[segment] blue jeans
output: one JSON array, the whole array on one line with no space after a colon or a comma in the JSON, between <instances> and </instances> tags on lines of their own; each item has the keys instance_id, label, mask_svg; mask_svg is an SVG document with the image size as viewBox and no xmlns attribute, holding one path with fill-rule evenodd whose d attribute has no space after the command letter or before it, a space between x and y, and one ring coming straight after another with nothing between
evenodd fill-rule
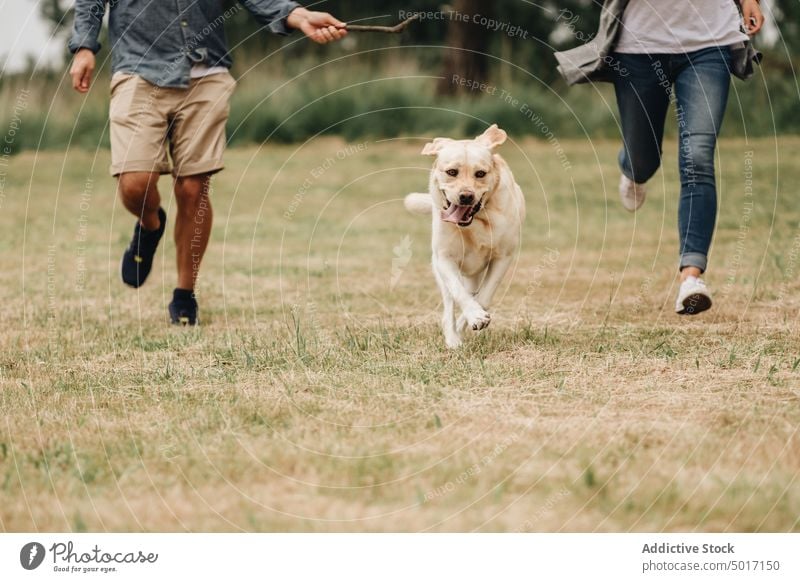
<instances>
[{"instance_id":1,"label":"blue jeans","mask_svg":"<svg viewBox=\"0 0 800 582\"><path fill-rule=\"evenodd\" d=\"M615 85L623 138L623 147L618 158L622 172L636 183L645 183L656 172L661 162L664 125L670 101L675 98L679 137L678 157L681 187L678 217L680 248L680 268L692 266L705 272L716 219L717 207L714 161L716 143L727 103L730 80L730 51L728 47L715 47L682 54L613 54L620 66Z\"/></svg>"}]
</instances>

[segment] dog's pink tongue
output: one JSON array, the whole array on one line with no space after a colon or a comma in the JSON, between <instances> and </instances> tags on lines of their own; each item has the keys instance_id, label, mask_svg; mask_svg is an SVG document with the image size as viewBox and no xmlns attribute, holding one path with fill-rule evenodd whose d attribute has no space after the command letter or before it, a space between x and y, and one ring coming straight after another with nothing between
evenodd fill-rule
<instances>
[{"instance_id":1,"label":"dog's pink tongue","mask_svg":"<svg viewBox=\"0 0 800 582\"><path fill-rule=\"evenodd\" d=\"M469 219L469 215L472 209L472 206L466 205L457 205L453 204L447 209L441 211L441 219L447 222L456 223L465 222Z\"/></svg>"}]
</instances>

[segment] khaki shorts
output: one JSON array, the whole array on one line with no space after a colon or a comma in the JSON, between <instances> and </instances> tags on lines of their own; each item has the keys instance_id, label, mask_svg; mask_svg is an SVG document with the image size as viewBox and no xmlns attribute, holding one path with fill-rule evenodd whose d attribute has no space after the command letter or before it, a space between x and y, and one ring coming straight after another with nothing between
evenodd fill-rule
<instances>
[{"instance_id":1,"label":"khaki shorts","mask_svg":"<svg viewBox=\"0 0 800 582\"><path fill-rule=\"evenodd\" d=\"M144 171L163 174L170 173L177 177L216 172L224 167L222 158L226 143L225 126L229 112L229 99L237 82L226 72L191 80L189 88L161 88L133 74L119 73L114 75L111 82L110 127L112 164L109 170L114 177L124 172Z\"/></svg>"}]
</instances>

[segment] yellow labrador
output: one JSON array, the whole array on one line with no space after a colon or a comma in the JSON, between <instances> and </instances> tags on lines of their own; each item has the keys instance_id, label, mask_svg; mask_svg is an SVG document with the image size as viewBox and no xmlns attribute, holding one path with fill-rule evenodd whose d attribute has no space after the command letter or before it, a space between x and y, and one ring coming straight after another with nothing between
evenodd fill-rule
<instances>
[{"instance_id":1,"label":"yellow labrador","mask_svg":"<svg viewBox=\"0 0 800 582\"><path fill-rule=\"evenodd\" d=\"M453 348L461 345L463 329L482 330L490 324L489 305L519 246L521 228L525 215L525 202L523 194L506 162L493 151L507 140L507 133L493 124L481 135L472 140L458 140L439 138L425 145L422 154L436 157L430 176L428 194L414 193L406 196L405 205L409 212L432 215L432 268L442 295L444 309L442 323L446 346ZM461 310L460 316L456 320L455 305Z\"/></svg>"}]
</instances>

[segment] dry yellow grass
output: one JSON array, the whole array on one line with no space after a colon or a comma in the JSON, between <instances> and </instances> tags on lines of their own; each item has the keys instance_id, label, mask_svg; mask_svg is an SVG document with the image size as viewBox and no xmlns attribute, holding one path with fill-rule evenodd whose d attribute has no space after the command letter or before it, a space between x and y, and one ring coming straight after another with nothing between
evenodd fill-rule
<instances>
[{"instance_id":1,"label":"dry yellow grass","mask_svg":"<svg viewBox=\"0 0 800 582\"><path fill-rule=\"evenodd\" d=\"M689 320L672 314L677 246L675 144L666 144L668 164L652 182L650 200L634 217L616 203L615 143L562 142L569 166L547 142L508 144L503 150L526 194L530 211L518 264L501 289L491 328L455 352L445 351L438 326L438 296L429 268L429 223L402 211L401 196L426 185L428 161L418 157L420 139L350 145L326 138L301 147L230 150L227 169L215 181L216 228L199 287L202 327L191 331L166 326L166 307L174 282L172 242L163 245L150 282L137 293L118 282L118 261L133 224L114 198L107 152L28 153L12 158L0 201L2 426L0 430L0 526L1 530L216 531L473 531L798 531L800 511L800 337L798 333L800 234L796 187L800 179L800 139L724 141L721 147L721 212L708 280L717 300L713 311ZM752 170L753 196L746 188Z\"/></svg>"}]
</instances>

